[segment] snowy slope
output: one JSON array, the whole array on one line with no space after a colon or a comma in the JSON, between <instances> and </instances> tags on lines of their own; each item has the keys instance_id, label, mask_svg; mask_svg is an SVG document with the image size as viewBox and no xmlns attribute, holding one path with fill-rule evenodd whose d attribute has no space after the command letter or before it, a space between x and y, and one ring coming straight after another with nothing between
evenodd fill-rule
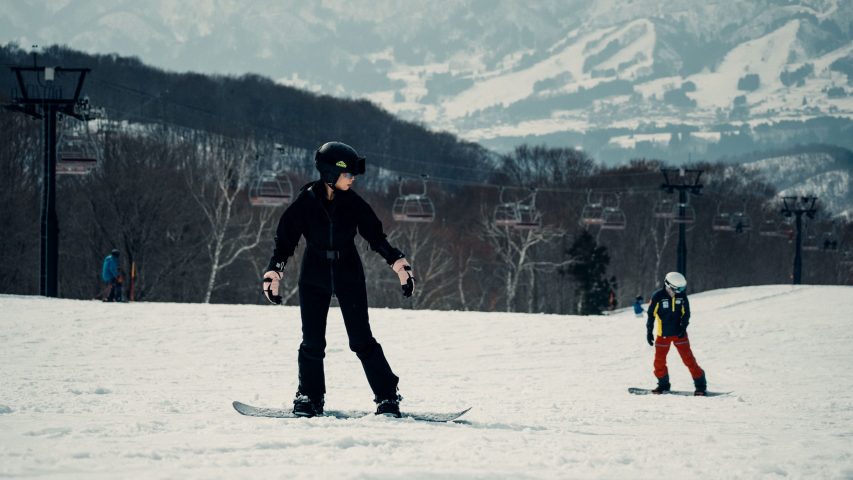
<instances>
[{"instance_id":1,"label":"snowy slope","mask_svg":"<svg viewBox=\"0 0 853 480\"><path fill-rule=\"evenodd\" d=\"M573 80L563 85L553 93L570 93L582 88L590 88L606 80L621 79L634 79L642 69L651 69L652 63L651 52L655 43L654 25L646 19L639 19L617 28L611 27L596 30L573 39L569 44L540 62L522 70L509 72L478 82L443 105L443 113L452 118L460 117L493 105L505 106L533 95L536 83L560 77ZM625 46L594 65L595 70L584 72L584 61L593 56L602 54L607 46L614 42ZM608 69L619 72L612 77L600 78L593 76L593 72ZM630 64L630 67L618 69L620 64Z\"/></svg>"},{"instance_id":2,"label":"snowy slope","mask_svg":"<svg viewBox=\"0 0 853 480\"><path fill-rule=\"evenodd\" d=\"M313 419L283 421L243 417L231 410L232 399L274 407L288 404L295 389L299 328L297 308L172 304L114 304L0 295L0 476L37 478L660 478L661 471L671 478L850 478L853 474L853 377L848 373L853 361L853 288L778 285L713 291L690 296L694 312L690 332L695 354L708 375L710 389L736 392L732 396L715 398L639 397L626 394L628 386L652 386L652 349L645 344L643 320L626 311L604 317L386 310L371 310L373 328L401 381L405 409L415 410L451 410L473 405L466 424L426 424L372 417L355 420ZM331 309L327 353L328 408L371 408L371 396L359 364L348 348L338 308ZM670 354L671 374L675 388L690 389L690 378L674 352Z\"/></svg>"},{"instance_id":3,"label":"snowy slope","mask_svg":"<svg viewBox=\"0 0 853 480\"><path fill-rule=\"evenodd\" d=\"M754 98L763 98L771 96L783 87L778 74L783 70L797 46L796 42L800 21L794 20L763 37L742 43L727 54L722 63L714 72L695 75L688 78L697 85L697 91L691 95L700 107L719 107L724 108L730 106L735 97L745 93L737 88L739 78L747 74L758 74L763 82L759 89L749 95Z\"/></svg>"}]
</instances>

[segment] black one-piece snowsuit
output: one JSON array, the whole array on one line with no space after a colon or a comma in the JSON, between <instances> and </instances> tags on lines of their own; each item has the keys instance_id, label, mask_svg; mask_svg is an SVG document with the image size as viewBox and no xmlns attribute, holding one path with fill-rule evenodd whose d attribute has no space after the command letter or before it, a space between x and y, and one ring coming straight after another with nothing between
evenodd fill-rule
<instances>
[{"instance_id":1,"label":"black one-piece snowsuit","mask_svg":"<svg viewBox=\"0 0 853 480\"><path fill-rule=\"evenodd\" d=\"M351 350L356 353L361 362L376 400L396 398L398 378L392 371L380 345L373 336L369 326L367 297L364 273L360 257L354 243L355 234L358 233L367 240L371 248L382 256L389 265L405 255L387 242L381 223L369 205L352 190L342 191L336 189L333 201L327 200L324 183L318 181L305 185L296 199L283 213L276 230L275 249L268 270L282 271L288 258L292 256L301 236L305 237L307 243L299 278L299 296L303 337L299 350L299 391L313 399L321 398L325 393L324 360L326 321L332 295L337 297L342 312Z\"/></svg>"}]
</instances>

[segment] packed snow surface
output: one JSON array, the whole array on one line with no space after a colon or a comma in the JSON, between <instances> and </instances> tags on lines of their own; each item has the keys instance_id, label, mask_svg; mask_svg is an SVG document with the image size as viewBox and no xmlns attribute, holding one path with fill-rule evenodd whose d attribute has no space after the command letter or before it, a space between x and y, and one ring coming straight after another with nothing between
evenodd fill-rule
<instances>
[{"instance_id":1,"label":"packed snow surface","mask_svg":"<svg viewBox=\"0 0 853 480\"><path fill-rule=\"evenodd\" d=\"M652 348L645 344L644 321L626 310L602 317L371 309L372 326L401 382L404 409L415 411L452 411L472 406L463 423L433 424L371 416L350 420L324 418L283 420L240 416L230 407L233 399L260 406L289 406L297 385L296 354L301 335L297 307L137 303L119 304L0 295L0 477L42 478L648 478L853 478L853 287L772 285L712 291L691 296L693 318L689 332L695 355L707 373L710 390L734 392L724 397L629 396L628 386L653 387ZM327 409L372 409L372 396L356 356L349 350L339 310L333 307L329 317L327 358ZM692 381L673 348L668 361L674 389L692 389Z\"/></svg>"}]
</instances>

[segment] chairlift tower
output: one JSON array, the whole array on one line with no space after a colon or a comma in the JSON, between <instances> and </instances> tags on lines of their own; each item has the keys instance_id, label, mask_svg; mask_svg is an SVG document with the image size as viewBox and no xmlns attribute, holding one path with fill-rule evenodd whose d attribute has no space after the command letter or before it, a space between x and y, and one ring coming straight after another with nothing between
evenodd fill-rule
<instances>
[{"instance_id":1,"label":"chairlift tower","mask_svg":"<svg viewBox=\"0 0 853 480\"><path fill-rule=\"evenodd\" d=\"M686 224L692 222L692 208L688 204L688 194L700 195L703 186L699 183L703 170L695 169L672 169L660 168L665 180L660 188L670 194L679 191L679 201L674 217L679 226L679 237L677 253L677 271L686 276L686 260L687 254L685 237L686 233Z\"/></svg>"},{"instance_id":2,"label":"chairlift tower","mask_svg":"<svg viewBox=\"0 0 853 480\"><path fill-rule=\"evenodd\" d=\"M32 67L18 66L10 67L17 80L18 88L12 92L12 103L3 106L7 109L23 113L43 120L44 156L41 214L40 257L40 295L50 297L58 297L58 222L55 199L56 185L57 128L57 114L62 114L83 120L83 116L77 111L83 84L87 75L91 70L87 68L71 68L38 66L34 55L34 62Z\"/></svg>"},{"instance_id":3,"label":"chairlift tower","mask_svg":"<svg viewBox=\"0 0 853 480\"><path fill-rule=\"evenodd\" d=\"M793 272L793 284L797 285L801 284L802 268L802 216L804 213L808 218L813 219L817 211L815 204L817 197L813 196L806 196L800 197L793 196L789 197L783 197L783 206L781 213L786 217L795 217L795 250Z\"/></svg>"}]
</instances>

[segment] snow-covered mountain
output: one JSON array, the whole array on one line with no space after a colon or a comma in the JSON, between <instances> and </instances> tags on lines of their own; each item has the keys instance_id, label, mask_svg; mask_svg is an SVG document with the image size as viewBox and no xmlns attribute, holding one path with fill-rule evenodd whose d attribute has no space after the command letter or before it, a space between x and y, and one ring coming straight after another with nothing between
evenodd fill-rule
<instances>
[{"instance_id":1,"label":"snow-covered mountain","mask_svg":"<svg viewBox=\"0 0 853 480\"><path fill-rule=\"evenodd\" d=\"M327 0L323 2L210 0L187 5L169 0L99 2L95 0L57 1L6 1L0 13L0 42L17 41L20 45L60 43L88 51L137 55L145 61L168 69L237 74L253 72L318 92L371 99L392 112L488 145L501 146L503 139L526 139L567 134L617 129L613 137L671 124L692 126L695 138L719 138L719 123L758 124L827 116L853 118L853 2L838 0L673 0L538 1L527 4L510 0L421 2Z\"/></svg>"},{"instance_id":2,"label":"snow-covered mountain","mask_svg":"<svg viewBox=\"0 0 853 480\"><path fill-rule=\"evenodd\" d=\"M850 177L853 172L853 155L848 151L818 151L812 150L771 156L743 163L741 169L754 174L777 188L779 196L795 196L816 195L827 213L834 217L839 216L849 219L853 217L853 182Z\"/></svg>"}]
</instances>

